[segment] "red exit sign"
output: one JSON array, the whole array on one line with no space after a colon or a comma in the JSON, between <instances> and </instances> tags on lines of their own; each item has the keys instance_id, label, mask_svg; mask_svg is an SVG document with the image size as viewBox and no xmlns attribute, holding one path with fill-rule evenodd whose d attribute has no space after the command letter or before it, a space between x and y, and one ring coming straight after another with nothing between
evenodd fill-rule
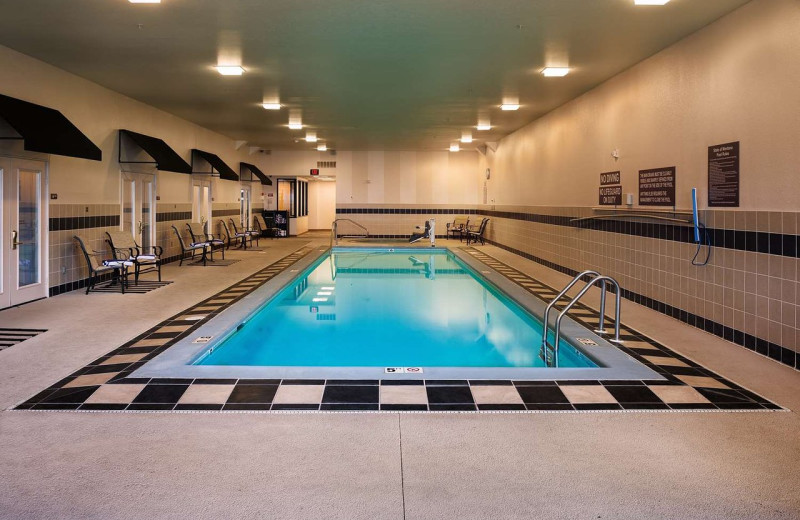
<instances>
[{"instance_id":1,"label":"red exit sign","mask_svg":"<svg viewBox=\"0 0 800 520\"><path fill-rule=\"evenodd\" d=\"M314 176L319 175L319 169L317 168L313 168L315 169L310 169L310 175Z\"/></svg>"}]
</instances>

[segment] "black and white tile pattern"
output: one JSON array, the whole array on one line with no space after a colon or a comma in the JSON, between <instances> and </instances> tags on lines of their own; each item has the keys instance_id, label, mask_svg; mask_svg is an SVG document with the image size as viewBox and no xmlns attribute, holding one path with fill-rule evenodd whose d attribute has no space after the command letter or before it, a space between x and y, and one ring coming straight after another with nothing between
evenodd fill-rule
<instances>
[{"instance_id":1,"label":"black and white tile pattern","mask_svg":"<svg viewBox=\"0 0 800 520\"><path fill-rule=\"evenodd\" d=\"M781 410L779 406L743 388L628 327L622 326L623 346L618 347L667 379L656 381L615 381L401 380L294 380L260 379L148 379L130 377L131 373L225 308L289 267L313 250L305 247L167 320L39 393L15 408L20 410L213 411L255 412L278 411L458 412L565 412L590 411ZM474 248L463 248L472 256L544 300L552 299L557 291ZM598 313L579 303L569 315L588 327L597 327Z\"/></svg>"}]
</instances>

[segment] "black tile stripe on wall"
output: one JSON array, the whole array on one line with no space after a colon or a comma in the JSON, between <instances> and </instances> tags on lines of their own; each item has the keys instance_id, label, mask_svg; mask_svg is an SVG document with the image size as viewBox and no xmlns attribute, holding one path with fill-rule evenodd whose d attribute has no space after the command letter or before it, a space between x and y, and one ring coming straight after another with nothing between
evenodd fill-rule
<instances>
[{"instance_id":1,"label":"black tile stripe on wall","mask_svg":"<svg viewBox=\"0 0 800 520\"><path fill-rule=\"evenodd\" d=\"M442 209L398 208L336 208L336 214L416 214L425 215L434 214L457 215L473 215L479 213L477 209Z\"/></svg>"},{"instance_id":2,"label":"black tile stripe on wall","mask_svg":"<svg viewBox=\"0 0 800 520\"><path fill-rule=\"evenodd\" d=\"M591 230L687 243L693 243L693 226L656 223L646 223L623 220L584 220L574 223L575 216L561 216L520 212L510 212L494 210L456 209L384 208L337 208L336 214L452 214L475 215ZM704 230L713 247L785 256L795 258L800 257L800 237L796 235L775 233L709 228Z\"/></svg>"},{"instance_id":3,"label":"black tile stripe on wall","mask_svg":"<svg viewBox=\"0 0 800 520\"><path fill-rule=\"evenodd\" d=\"M156 215L156 222L174 221L187 220L191 220L192 216L191 211L176 211L172 212L158 212Z\"/></svg>"},{"instance_id":4,"label":"black tile stripe on wall","mask_svg":"<svg viewBox=\"0 0 800 520\"><path fill-rule=\"evenodd\" d=\"M212 217L220 217L225 216L240 215L240 209L219 209L217 210L212 210Z\"/></svg>"},{"instance_id":5,"label":"black tile stripe on wall","mask_svg":"<svg viewBox=\"0 0 800 520\"><path fill-rule=\"evenodd\" d=\"M482 210L477 213L485 216L599 231L687 243L694 243L692 226L657 223L632 222L627 220L584 220L577 222L573 221L576 217L490 210ZM798 257L798 235L708 228L705 231L713 247L793 257Z\"/></svg>"},{"instance_id":6,"label":"black tile stripe on wall","mask_svg":"<svg viewBox=\"0 0 800 520\"><path fill-rule=\"evenodd\" d=\"M800 354L782 346L754 336L714 321L629 290L622 289L622 297L641 305L652 309L741 346L749 349L795 369L800 369ZM486 239L486 242L557 271L572 276L578 275L578 271L494 241Z\"/></svg>"},{"instance_id":7,"label":"black tile stripe on wall","mask_svg":"<svg viewBox=\"0 0 800 520\"><path fill-rule=\"evenodd\" d=\"M99 216L63 217L54 217L49 219L49 231L73 230L82 229L119 226L120 222L120 215L101 215Z\"/></svg>"}]
</instances>

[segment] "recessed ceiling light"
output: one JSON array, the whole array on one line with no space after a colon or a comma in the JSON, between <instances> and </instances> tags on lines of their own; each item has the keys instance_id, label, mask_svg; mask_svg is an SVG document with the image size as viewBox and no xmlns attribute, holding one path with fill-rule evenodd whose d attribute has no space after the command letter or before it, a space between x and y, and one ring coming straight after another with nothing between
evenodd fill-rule
<instances>
[{"instance_id":1,"label":"recessed ceiling light","mask_svg":"<svg viewBox=\"0 0 800 520\"><path fill-rule=\"evenodd\" d=\"M243 74L244 68L240 66L216 66L216 70L223 76L239 76Z\"/></svg>"},{"instance_id":2,"label":"recessed ceiling light","mask_svg":"<svg viewBox=\"0 0 800 520\"><path fill-rule=\"evenodd\" d=\"M280 110L281 108L281 104L279 103L264 103L263 102L262 107L267 110Z\"/></svg>"},{"instance_id":3,"label":"recessed ceiling light","mask_svg":"<svg viewBox=\"0 0 800 520\"><path fill-rule=\"evenodd\" d=\"M492 126L488 123L479 123L476 128L478 129L476 130L482 131L491 130Z\"/></svg>"},{"instance_id":4,"label":"recessed ceiling light","mask_svg":"<svg viewBox=\"0 0 800 520\"><path fill-rule=\"evenodd\" d=\"M569 73L570 69L567 67L546 67L540 72L546 77L561 77L565 76Z\"/></svg>"},{"instance_id":5,"label":"recessed ceiling light","mask_svg":"<svg viewBox=\"0 0 800 520\"><path fill-rule=\"evenodd\" d=\"M463 143L471 143L473 140L471 134L467 132L462 133L461 141Z\"/></svg>"},{"instance_id":6,"label":"recessed ceiling light","mask_svg":"<svg viewBox=\"0 0 800 520\"><path fill-rule=\"evenodd\" d=\"M459 152L460 150L460 148L458 144L452 144L451 146L450 144L449 151L452 152Z\"/></svg>"},{"instance_id":7,"label":"recessed ceiling light","mask_svg":"<svg viewBox=\"0 0 800 520\"><path fill-rule=\"evenodd\" d=\"M294 130L298 130L303 128L303 127L302 123L298 122L290 122L288 125L289 128Z\"/></svg>"},{"instance_id":8,"label":"recessed ceiling light","mask_svg":"<svg viewBox=\"0 0 800 520\"><path fill-rule=\"evenodd\" d=\"M671 0L634 0L634 4L637 5L664 5L670 1Z\"/></svg>"},{"instance_id":9,"label":"recessed ceiling light","mask_svg":"<svg viewBox=\"0 0 800 520\"><path fill-rule=\"evenodd\" d=\"M322 152L327 151L327 147L326 144L319 144L317 147L317 151L321 151Z\"/></svg>"},{"instance_id":10,"label":"recessed ceiling light","mask_svg":"<svg viewBox=\"0 0 800 520\"><path fill-rule=\"evenodd\" d=\"M504 103L500 106L503 111L514 111L519 109L520 105L518 104Z\"/></svg>"},{"instance_id":11,"label":"recessed ceiling light","mask_svg":"<svg viewBox=\"0 0 800 520\"><path fill-rule=\"evenodd\" d=\"M315 132L307 132L305 140L308 142L313 142L311 143L317 142L317 137Z\"/></svg>"}]
</instances>

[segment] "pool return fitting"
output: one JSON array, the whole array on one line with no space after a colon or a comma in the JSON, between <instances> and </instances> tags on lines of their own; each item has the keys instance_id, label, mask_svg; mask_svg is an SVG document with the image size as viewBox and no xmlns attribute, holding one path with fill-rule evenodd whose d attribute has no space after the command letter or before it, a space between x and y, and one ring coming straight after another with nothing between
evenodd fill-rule
<instances>
[{"instance_id":1,"label":"pool return fitting","mask_svg":"<svg viewBox=\"0 0 800 520\"><path fill-rule=\"evenodd\" d=\"M620 336L621 290L619 283L613 278L588 269L576 275L573 279L546 307L543 319L543 328L541 353L547 366L558 366L558 352L560 340L560 331L562 319L567 313L586 293L590 288L599 283L601 291L598 328L593 331L599 334L605 334L608 332L604 329L605 315L605 306L608 283L616 287L615 301L616 305L614 325L614 338L609 340L617 344L622 343ZM588 277L586 284L579 292L560 312L555 322L553 348L549 349L547 341L549 325L549 312L566 293L584 277Z\"/></svg>"}]
</instances>

